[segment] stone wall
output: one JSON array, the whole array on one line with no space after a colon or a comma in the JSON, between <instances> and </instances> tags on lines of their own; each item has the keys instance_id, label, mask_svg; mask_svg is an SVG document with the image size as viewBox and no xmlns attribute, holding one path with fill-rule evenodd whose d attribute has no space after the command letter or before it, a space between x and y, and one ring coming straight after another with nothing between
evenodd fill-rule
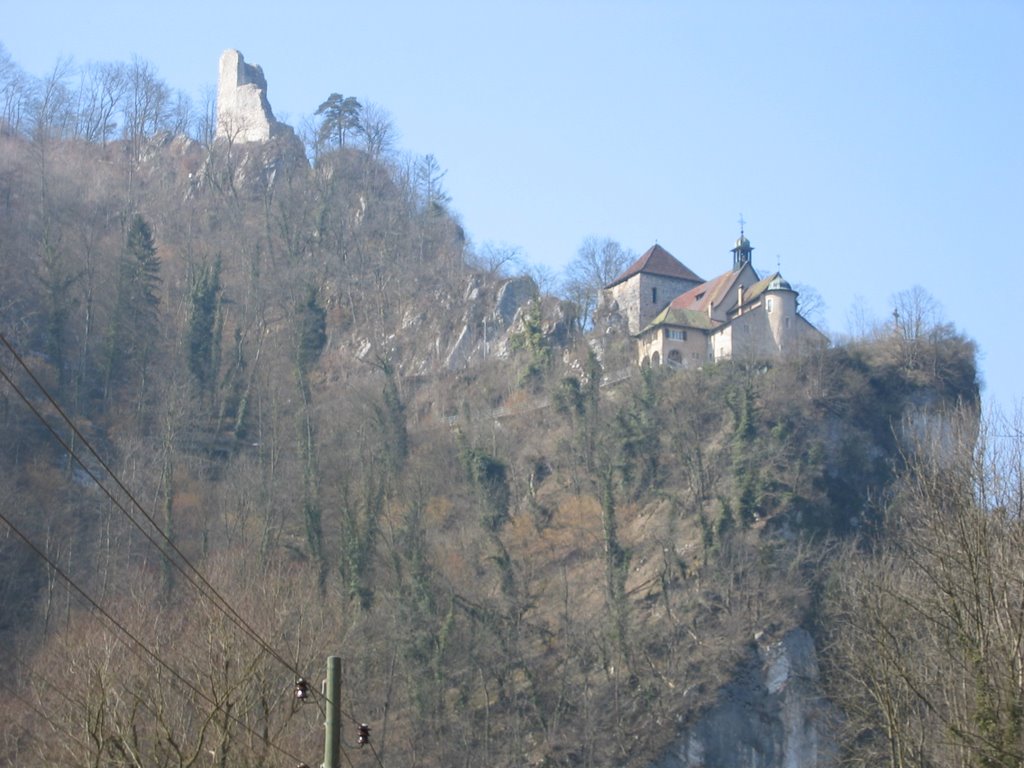
<instances>
[{"instance_id":1,"label":"stone wall","mask_svg":"<svg viewBox=\"0 0 1024 768\"><path fill-rule=\"evenodd\" d=\"M291 129L275 119L267 97L267 84L262 69L258 66L247 64L239 50L228 49L220 57L217 96L217 123L216 138L242 143L251 142L264 142Z\"/></svg>"}]
</instances>

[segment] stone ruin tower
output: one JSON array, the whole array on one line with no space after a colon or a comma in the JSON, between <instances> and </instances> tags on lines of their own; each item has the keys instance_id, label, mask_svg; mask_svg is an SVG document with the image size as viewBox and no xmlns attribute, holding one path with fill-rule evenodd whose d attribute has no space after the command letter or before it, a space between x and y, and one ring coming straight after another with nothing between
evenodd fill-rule
<instances>
[{"instance_id":1,"label":"stone ruin tower","mask_svg":"<svg viewBox=\"0 0 1024 768\"><path fill-rule=\"evenodd\" d=\"M274 118L267 96L267 84L261 67L247 64L239 51L229 48L220 57L217 96L217 119L216 138L230 140L234 142L265 142L274 137L290 131L289 127Z\"/></svg>"}]
</instances>

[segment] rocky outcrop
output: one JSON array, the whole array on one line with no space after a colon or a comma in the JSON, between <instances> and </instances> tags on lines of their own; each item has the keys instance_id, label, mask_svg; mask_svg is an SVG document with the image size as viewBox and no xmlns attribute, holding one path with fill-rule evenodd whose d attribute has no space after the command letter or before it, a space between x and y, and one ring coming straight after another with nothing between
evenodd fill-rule
<instances>
[{"instance_id":1,"label":"rocky outcrop","mask_svg":"<svg viewBox=\"0 0 1024 768\"><path fill-rule=\"evenodd\" d=\"M309 168L304 145L291 127L275 119L266 95L267 83L261 68L246 63L238 50L227 50L222 54L219 67L216 141L193 179L189 195L210 186L220 190L259 196L271 189L278 177L294 172L307 173Z\"/></svg>"},{"instance_id":2,"label":"rocky outcrop","mask_svg":"<svg viewBox=\"0 0 1024 768\"><path fill-rule=\"evenodd\" d=\"M242 143L253 142L265 142L277 136L292 132L291 128L275 119L267 97L267 83L261 67L245 63L242 53L233 49L225 50L220 59L217 95L217 117L216 138Z\"/></svg>"},{"instance_id":3,"label":"rocky outcrop","mask_svg":"<svg viewBox=\"0 0 1024 768\"><path fill-rule=\"evenodd\" d=\"M497 292L494 311L492 315L492 322L502 328L507 328L513 323L520 308L538 295L538 288L534 280L527 275L507 280L501 284Z\"/></svg>"},{"instance_id":4,"label":"rocky outcrop","mask_svg":"<svg viewBox=\"0 0 1024 768\"><path fill-rule=\"evenodd\" d=\"M697 720L683 728L673 746L648 768L825 768L836 765L836 747L830 735L833 712L819 691L817 658L812 637L804 630L797 627L773 642L759 637L747 662L733 681L721 689L716 703Z\"/></svg>"},{"instance_id":5,"label":"rocky outcrop","mask_svg":"<svg viewBox=\"0 0 1024 768\"><path fill-rule=\"evenodd\" d=\"M537 296L538 290L535 282L529 277L518 277L505 280L495 286L486 284L478 275L467 286L464 299L466 310L459 330L444 359L444 368L450 371L467 367L471 362L493 356L506 357L509 333L525 305Z\"/></svg>"}]
</instances>

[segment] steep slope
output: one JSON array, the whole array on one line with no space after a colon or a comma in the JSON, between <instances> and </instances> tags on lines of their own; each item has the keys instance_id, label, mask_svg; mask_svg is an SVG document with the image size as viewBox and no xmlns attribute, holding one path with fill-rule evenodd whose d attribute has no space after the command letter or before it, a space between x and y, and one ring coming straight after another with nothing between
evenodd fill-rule
<instances>
[{"instance_id":1,"label":"steep slope","mask_svg":"<svg viewBox=\"0 0 1024 768\"><path fill-rule=\"evenodd\" d=\"M12 345L150 516L146 521L76 438L61 448L11 390L3 391L3 514L50 558L48 563L8 536L0 573L9 691L1 721L12 723L5 760L83 765L135 756L143 764L166 764L214 751L240 763L275 764L284 755L312 762L318 717L289 698L296 672L314 680L329 653L344 658L345 710L373 727L375 749L384 764L641 765L679 752L678 739L707 756L727 704L752 695L759 662L810 630L827 537L873 530L905 449L900 426L978 399L972 344L945 327L912 342L883 337L771 365L725 364L687 372L606 370L624 351L604 347L601 360L572 331L571 313L553 297L538 297L532 281L478 269L455 217L400 164L345 147L308 163L161 140L138 166L119 166L117 148L54 144L44 165L22 139L3 140L0 316ZM7 351L3 367L64 436L70 428ZM207 575L217 594L251 624L249 633L189 573L185 560ZM52 714L61 739L45 738L21 702ZM778 765L787 758L772 746L747 752L751 765ZM152 231L149 244L126 238L137 213ZM59 659L77 671L59 686L47 682ZM72 458L72 450L112 494L107 496ZM135 642L111 626L96 605L123 623ZM67 588L60 571L96 601Z\"/></svg>"}]
</instances>

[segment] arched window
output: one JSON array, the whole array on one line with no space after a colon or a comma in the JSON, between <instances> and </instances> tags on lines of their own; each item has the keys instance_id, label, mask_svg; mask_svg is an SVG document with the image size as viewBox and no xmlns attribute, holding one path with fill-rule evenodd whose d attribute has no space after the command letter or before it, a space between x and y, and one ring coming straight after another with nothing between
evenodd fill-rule
<instances>
[{"instance_id":1,"label":"arched window","mask_svg":"<svg viewBox=\"0 0 1024 768\"><path fill-rule=\"evenodd\" d=\"M680 351L676 349L668 351L667 357L667 361L672 364L682 365L682 355Z\"/></svg>"}]
</instances>

